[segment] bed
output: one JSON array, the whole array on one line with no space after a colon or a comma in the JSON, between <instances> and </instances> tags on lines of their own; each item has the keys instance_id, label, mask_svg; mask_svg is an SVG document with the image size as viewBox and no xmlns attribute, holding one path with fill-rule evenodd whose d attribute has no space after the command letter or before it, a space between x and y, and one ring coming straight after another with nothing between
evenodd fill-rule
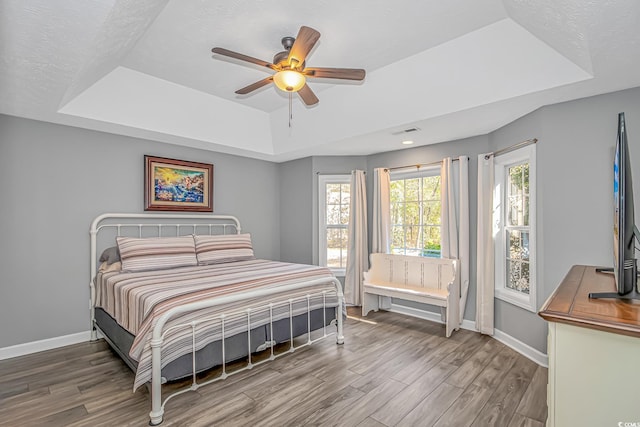
<instances>
[{"instance_id":1,"label":"bed","mask_svg":"<svg viewBox=\"0 0 640 427\"><path fill-rule=\"evenodd\" d=\"M145 383L149 386L151 395L150 426L162 423L166 403L173 397L194 390L287 354L333 334L338 344L343 344L343 295L340 283L327 268L258 259L254 256L250 234L243 233L238 219L227 215L195 214L135 214L109 213L96 217L90 227L91 311L92 341L99 332L135 373L134 390ZM190 384L163 397L162 384L190 378ZM226 367L231 361L246 360L244 367L228 372ZM219 375L201 381L199 374L218 368ZM256 360L253 353L267 351L269 357ZM287 351L276 353L274 348L288 342Z\"/></svg>"}]
</instances>

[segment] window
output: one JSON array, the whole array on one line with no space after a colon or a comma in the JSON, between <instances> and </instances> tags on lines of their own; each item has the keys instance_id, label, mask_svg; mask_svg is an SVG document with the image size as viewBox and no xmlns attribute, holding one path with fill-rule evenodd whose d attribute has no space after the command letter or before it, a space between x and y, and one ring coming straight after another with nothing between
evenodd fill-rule
<instances>
[{"instance_id":1,"label":"window","mask_svg":"<svg viewBox=\"0 0 640 427\"><path fill-rule=\"evenodd\" d=\"M432 168L428 170L417 172L392 174L391 181L390 201L391 205L391 253L396 254L431 257L441 257L441 180L439 168Z\"/></svg>"},{"instance_id":2,"label":"window","mask_svg":"<svg viewBox=\"0 0 640 427\"><path fill-rule=\"evenodd\" d=\"M319 264L330 268L337 274L345 274L348 245L348 231L350 196L350 175L320 175L319 180L319 222L320 226L319 239Z\"/></svg>"},{"instance_id":3,"label":"window","mask_svg":"<svg viewBox=\"0 0 640 427\"><path fill-rule=\"evenodd\" d=\"M536 187L535 144L528 146L495 158L494 181L494 200L495 268L496 297L532 311L536 311L536 276L535 213Z\"/></svg>"}]
</instances>

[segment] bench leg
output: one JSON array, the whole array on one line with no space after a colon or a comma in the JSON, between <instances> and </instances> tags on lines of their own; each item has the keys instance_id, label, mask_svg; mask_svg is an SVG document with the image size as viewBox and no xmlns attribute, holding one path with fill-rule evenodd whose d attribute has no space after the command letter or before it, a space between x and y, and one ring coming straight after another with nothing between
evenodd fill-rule
<instances>
[{"instance_id":1,"label":"bench leg","mask_svg":"<svg viewBox=\"0 0 640 427\"><path fill-rule=\"evenodd\" d=\"M445 329L446 327L445 334L448 339L451 335L453 331L454 327L454 320L451 315L450 310L450 305L447 305L446 309L445 307L441 308L444 314L445 318Z\"/></svg>"},{"instance_id":2,"label":"bench leg","mask_svg":"<svg viewBox=\"0 0 640 427\"><path fill-rule=\"evenodd\" d=\"M362 316L365 317L371 310L375 311L379 311L379 299L378 295L370 294L365 292L363 295Z\"/></svg>"},{"instance_id":3,"label":"bench leg","mask_svg":"<svg viewBox=\"0 0 640 427\"><path fill-rule=\"evenodd\" d=\"M446 336L450 337L453 331L459 329L460 327L459 292L459 288L455 285L450 289L450 293L447 299L446 314Z\"/></svg>"}]
</instances>

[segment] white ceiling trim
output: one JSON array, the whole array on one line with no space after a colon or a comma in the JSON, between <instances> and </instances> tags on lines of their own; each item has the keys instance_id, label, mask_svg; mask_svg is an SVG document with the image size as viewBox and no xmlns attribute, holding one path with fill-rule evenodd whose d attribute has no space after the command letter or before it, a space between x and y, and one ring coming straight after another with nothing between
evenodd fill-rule
<instances>
[{"instance_id":1,"label":"white ceiling trim","mask_svg":"<svg viewBox=\"0 0 640 427\"><path fill-rule=\"evenodd\" d=\"M59 110L60 113L163 133L232 147L264 154L274 154L269 136L270 132L268 118L266 113L186 87L123 67L118 67Z\"/></svg>"},{"instance_id":2,"label":"white ceiling trim","mask_svg":"<svg viewBox=\"0 0 640 427\"><path fill-rule=\"evenodd\" d=\"M372 72L362 84L335 85L322 91L322 103L313 108L305 108L296 96L293 127L289 128L288 109L282 108L270 114L203 92L123 67L118 67L61 108L60 113L224 145L263 154L280 155L329 143L369 132L387 129L400 122L424 120L587 79L593 77L510 19L504 19L497 22ZM382 106L389 111L373 123L369 118L376 115Z\"/></svg>"}]
</instances>

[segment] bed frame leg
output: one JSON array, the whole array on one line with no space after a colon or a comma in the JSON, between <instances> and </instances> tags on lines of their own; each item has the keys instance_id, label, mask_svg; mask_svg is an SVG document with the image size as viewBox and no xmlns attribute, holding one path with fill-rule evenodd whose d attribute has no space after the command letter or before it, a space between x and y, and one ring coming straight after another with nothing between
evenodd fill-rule
<instances>
[{"instance_id":1,"label":"bed frame leg","mask_svg":"<svg viewBox=\"0 0 640 427\"><path fill-rule=\"evenodd\" d=\"M97 340L97 330L95 322L95 286L91 280L90 283L90 299L89 303L90 309L90 341L93 342Z\"/></svg>"},{"instance_id":2,"label":"bed frame leg","mask_svg":"<svg viewBox=\"0 0 640 427\"><path fill-rule=\"evenodd\" d=\"M163 419L161 415L159 418L158 416L159 421L157 422L153 422L153 416L149 422L149 425L152 426L156 426L160 425L163 421Z\"/></svg>"},{"instance_id":3,"label":"bed frame leg","mask_svg":"<svg viewBox=\"0 0 640 427\"><path fill-rule=\"evenodd\" d=\"M153 421L153 417L149 422L149 426L156 426L160 425L163 421L163 419L161 415L159 418L160 421L156 423Z\"/></svg>"},{"instance_id":4,"label":"bed frame leg","mask_svg":"<svg viewBox=\"0 0 640 427\"><path fill-rule=\"evenodd\" d=\"M161 392L161 384L162 380L161 373L161 354L162 338L157 336L161 333L157 329L159 328L154 328L154 336L151 341L152 353L152 367L151 390L151 397L152 409L149 414L150 418L149 425L156 426L163 422L164 406L162 403ZM164 322L161 322L160 328L162 327Z\"/></svg>"},{"instance_id":5,"label":"bed frame leg","mask_svg":"<svg viewBox=\"0 0 640 427\"><path fill-rule=\"evenodd\" d=\"M154 405L152 404L152 410L149 414L150 419L149 424L151 426L155 426L160 425L163 421L164 408L162 406L156 411L153 407Z\"/></svg>"}]
</instances>

